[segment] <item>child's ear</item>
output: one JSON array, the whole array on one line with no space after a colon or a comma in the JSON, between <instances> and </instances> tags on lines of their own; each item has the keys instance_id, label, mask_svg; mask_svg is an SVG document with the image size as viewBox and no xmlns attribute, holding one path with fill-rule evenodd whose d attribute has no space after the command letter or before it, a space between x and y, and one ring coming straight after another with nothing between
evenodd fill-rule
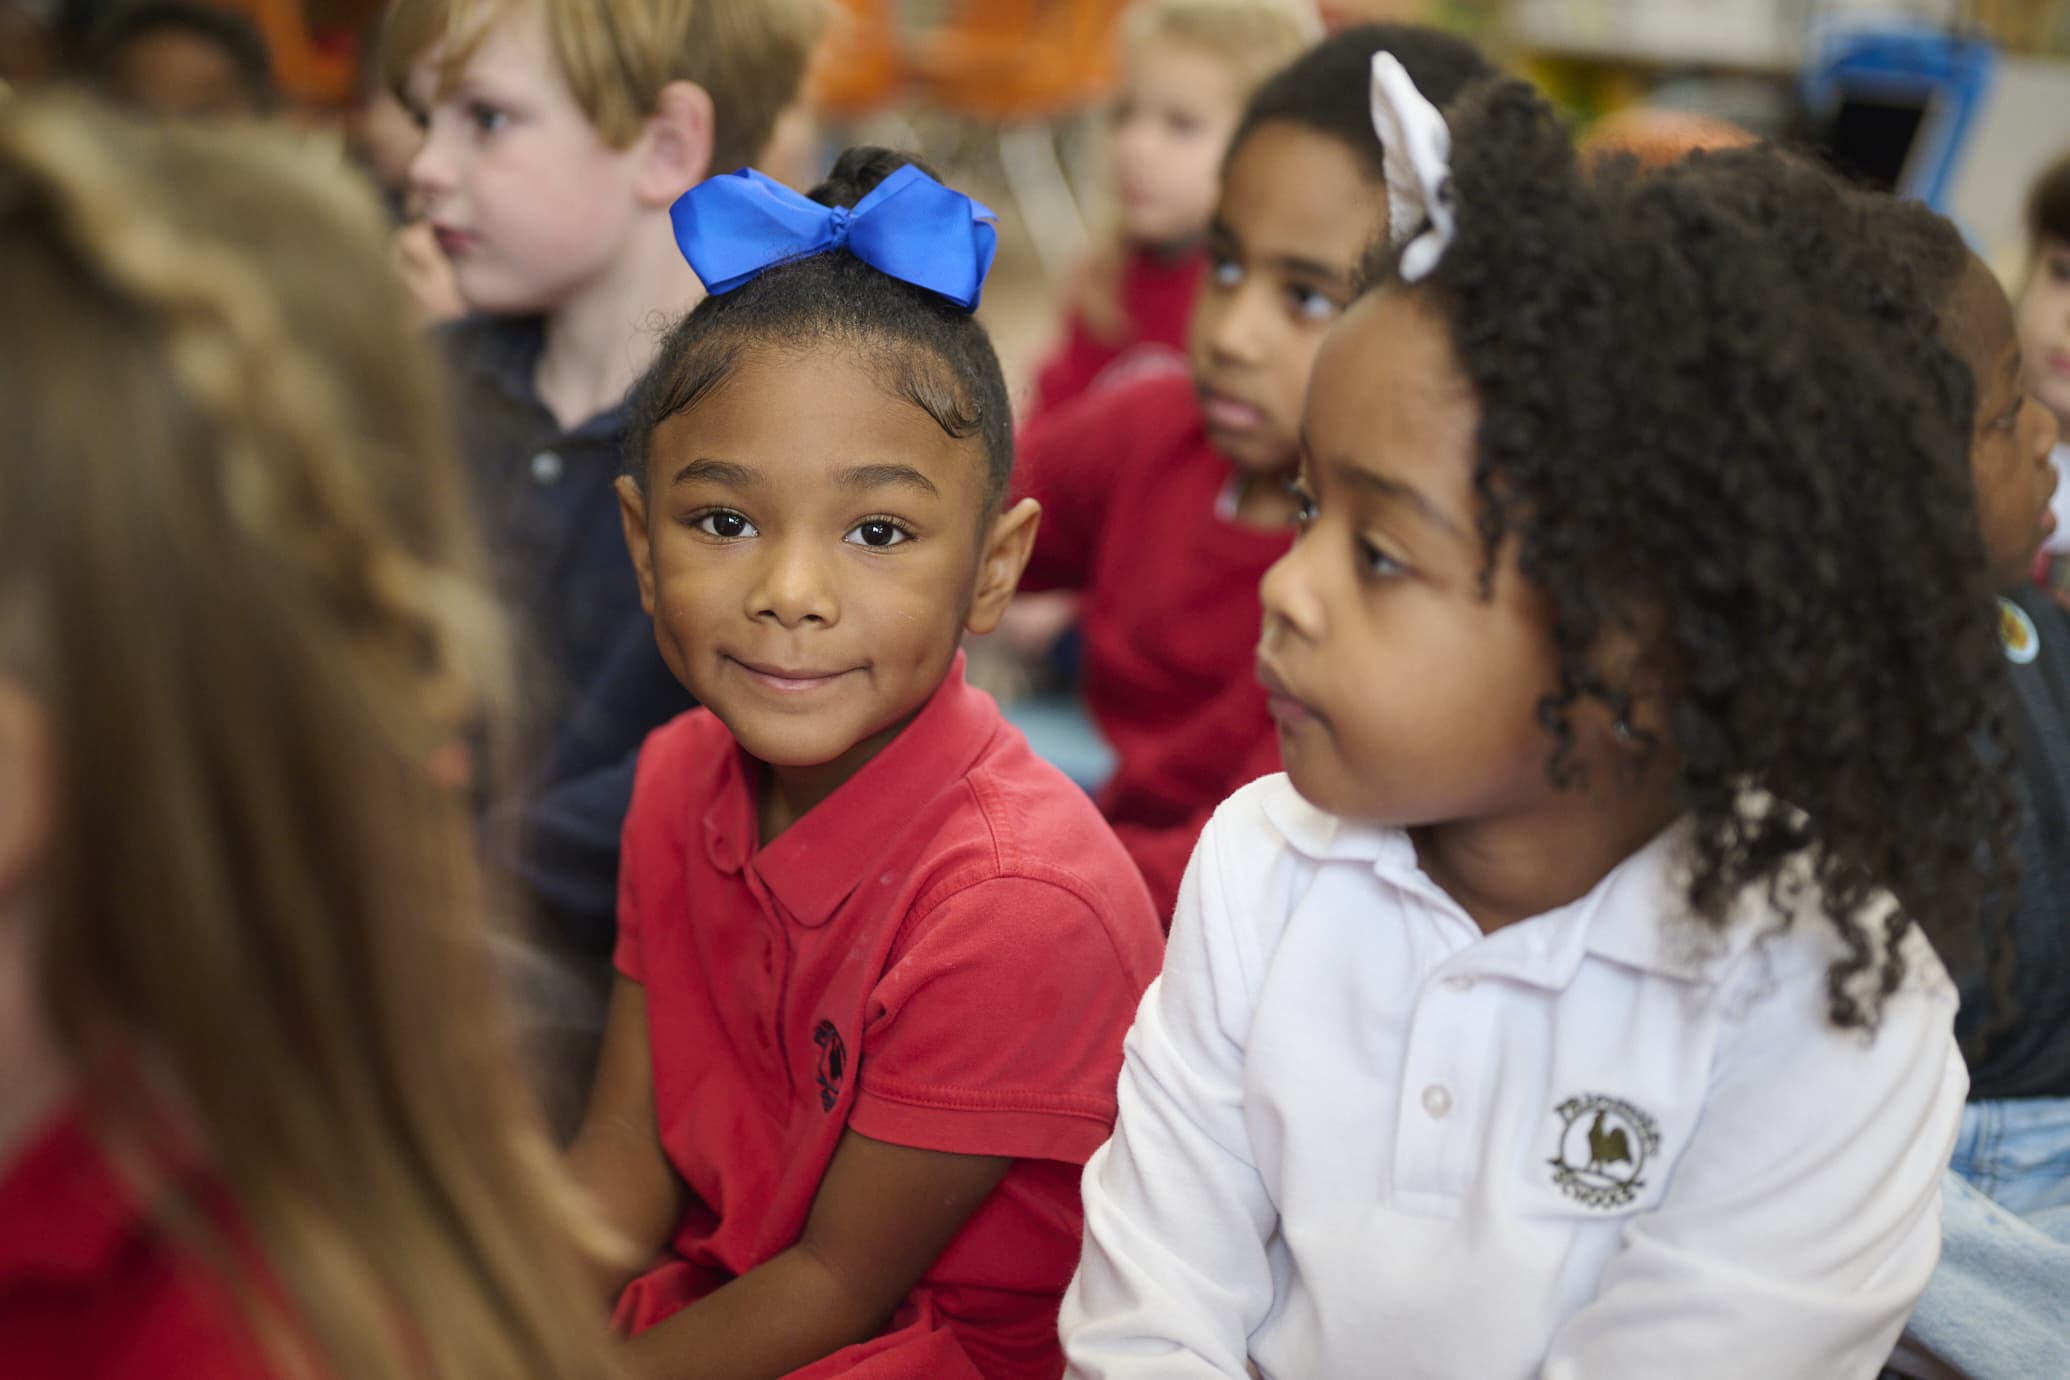
<instances>
[{"instance_id":1,"label":"child's ear","mask_svg":"<svg viewBox=\"0 0 2070 1380\"><path fill-rule=\"evenodd\" d=\"M1620 688L1626 701L1620 714L1592 696L1576 707L1574 725L1578 733L1601 742L1610 760L1619 764L1619 778L1626 783L1637 781L1674 758L1672 711L1678 683L1672 659L1665 649L1670 632L1665 615L1654 609L1619 621L1599 635L1592 660L1608 685Z\"/></svg>"},{"instance_id":2,"label":"child's ear","mask_svg":"<svg viewBox=\"0 0 2070 1380\"><path fill-rule=\"evenodd\" d=\"M664 86L654 114L648 118L643 134L644 148L638 181L638 193L650 205L665 208L711 173L715 133L714 105L708 91L695 83L679 80Z\"/></svg>"},{"instance_id":3,"label":"child's ear","mask_svg":"<svg viewBox=\"0 0 2070 1380\"><path fill-rule=\"evenodd\" d=\"M632 476L621 476L615 481L626 543L636 574L643 609L650 618L655 614L656 601L647 506L644 495Z\"/></svg>"},{"instance_id":4,"label":"child's ear","mask_svg":"<svg viewBox=\"0 0 2070 1380\"><path fill-rule=\"evenodd\" d=\"M966 623L967 632L978 636L994 631L1015 592L1023 570L1030 557L1040 518L1040 505L1032 498L1024 498L1001 513L989 527L975 594Z\"/></svg>"},{"instance_id":5,"label":"child's ear","mask_svg":"<svg viewBox=\"0 0 2070 1380\"><path fill-rule=\"evenodd\" d=\"M41 702L20 683L0 678L0 901L17 894L38 876L49 847L55 805L49 719Z\"/></svg>"}]
</instances>

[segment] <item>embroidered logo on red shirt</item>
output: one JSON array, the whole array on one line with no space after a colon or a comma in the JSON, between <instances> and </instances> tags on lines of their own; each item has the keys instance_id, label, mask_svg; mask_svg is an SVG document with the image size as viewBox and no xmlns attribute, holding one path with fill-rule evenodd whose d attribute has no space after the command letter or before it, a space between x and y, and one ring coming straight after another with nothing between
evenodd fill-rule
<instances>
[{"instance_id":1,"label":"embroidered logo on red shirt","mask_svg":"<svg viewBox=\"0 0 2070 1380\"><path fill-rule=\"evenodd\" d=\"M817 1076L822 1111L830 1112L838 1101L847 1063L845 1045L839 1032L831 1021L823 1020L815 1028L814 1041L819 1050Z\"/></svg>"}]
</instances>

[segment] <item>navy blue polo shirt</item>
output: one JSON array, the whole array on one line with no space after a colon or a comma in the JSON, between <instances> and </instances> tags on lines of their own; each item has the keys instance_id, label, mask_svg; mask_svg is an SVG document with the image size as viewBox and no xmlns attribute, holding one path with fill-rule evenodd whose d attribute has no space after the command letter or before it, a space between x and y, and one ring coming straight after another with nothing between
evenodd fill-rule
<instances>
[{"instance_id":1,"label":"navy blue polo shirt","mask_svg":"<svg viewBox=\"0 0 2070 1380\"><path fill-rule=\"evenodd\" d=\"M2039 642L2031 661L2009 664L2023 821L2018 903L2011 921L2015 961L2008 994L2013 1004L2009 1023L1987 972L1966 973L1956 1030L1966 1041L1973 1100L2070 1097L2070 964L2070 616L2041 589L2025 586L2010 597L2032 620Z\"/></svg>"},{"instance_id":2,"label":"navy blue polo shirt","mask_svg":"<svg viewBox=\"0 0 2070 1380\"><path fill-rule=\"evenodd\" d=\"M496 853L532 895L554 939L607 961L614 931L619 836L631 790L633 759L647 734L694 704L660 658L624 542L614 483L623 466L627 410L622 404L564 430L538 396L533 380L544 337L539 319L474 316L441 328L441 340L451 366L461 450L496 589L517 633L519 682L533 765L513 797L491 804L507 828L491 831Z\"/></svg>"}]
</instances>

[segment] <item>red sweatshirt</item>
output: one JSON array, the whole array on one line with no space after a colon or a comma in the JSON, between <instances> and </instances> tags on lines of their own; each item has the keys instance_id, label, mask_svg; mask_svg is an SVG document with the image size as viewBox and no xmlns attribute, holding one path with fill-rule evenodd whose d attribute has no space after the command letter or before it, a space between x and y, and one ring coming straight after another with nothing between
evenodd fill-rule
<instances>
[{"instance_id":1,"label":"red sweatshirt","mask_svg":"<svg viewBox=\"0 0 2070 1380\"><path fill-rule=\"evenodd\" d=\"M1091 714L1115 751L1117 764L1100 804L1144 874L1167 925L1184 865L1209 812L1239 785L1278 768L1276 739L1253 670L1260 620L1257 586L1267 568L1289 548L1292 532L1240 524L1225 510L1235 471L1208 443L1189 378L1159 377L1100 391L1023 432L1015 487L1044 507L1036 547L1021 586L1026 590L1069 589L1083 593L1084 695Z\"/></svg>"},{"instance_id":2,"label":"red sweatshirt","mask_svg":"<svg viewBox=\"0 0 2070 1380\"><path fill-rule=\"evenodd\" d=\"M267 1380L277 1375L228 1285L192 1251L177 1244L90 1138L79 1111L66 1107L0 1171L0 1373L24 1380ZM226 1198L203 1188L198 1204L222 1231L237 1235Z\"/></svg>"},{"instance_id":3,"label":"red sweatshirt","mask_svg":"<svg viewBox=\"0 0 2070 1380\"><path fill-rule=\"evenodd\" d=\"M1022 417L1025 426L1096 388L1126 381L1136 375L1184 371L1189 320L1205 267L1205 251L1195 249L1171 257L1132 247L1123 264L1119 301L1127 326L1122 338L1108 342L1095 334L1081 312L1074 310L1066 317L1063 339L1038 369L1034 394Z\"/></svg>"}]
</instances>

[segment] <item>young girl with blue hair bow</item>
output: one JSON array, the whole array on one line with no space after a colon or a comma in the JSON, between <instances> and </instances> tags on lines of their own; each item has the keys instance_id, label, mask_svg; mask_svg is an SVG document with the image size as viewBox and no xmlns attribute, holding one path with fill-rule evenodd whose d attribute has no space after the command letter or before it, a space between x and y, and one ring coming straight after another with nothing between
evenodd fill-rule
<instances>
[{"instance_id":1,"label":"young girl with blue hair bow","mask_svg":"<svg viewBox=\"0 0 2070 1380\"><path fill-rule=\"evenodd\" d=\"M1110 1130L1123 1027L1160 959L1160 928L1135 868L1085 795L1034 755L962 673L961 635L992 628L1015 587L1040 515L1034 502L1004 503L1012 452L1006 391L991 346L971 315L996 243L989 212L894 155L858 149L807 199L749 171L703 183L675 206L677 241L711 293L670 335L633 402L631 472L619 482L626 533L663 658L703 707L658 730L643 750L624 842L616 983L593 1103L570 1157L577 1173L644 1258L636 1279L612 1278L633 1375L1055 1378L1063 1366L1053 1319L1080 1242L1079 1168Z\"/></svg>"}]
</instances>

